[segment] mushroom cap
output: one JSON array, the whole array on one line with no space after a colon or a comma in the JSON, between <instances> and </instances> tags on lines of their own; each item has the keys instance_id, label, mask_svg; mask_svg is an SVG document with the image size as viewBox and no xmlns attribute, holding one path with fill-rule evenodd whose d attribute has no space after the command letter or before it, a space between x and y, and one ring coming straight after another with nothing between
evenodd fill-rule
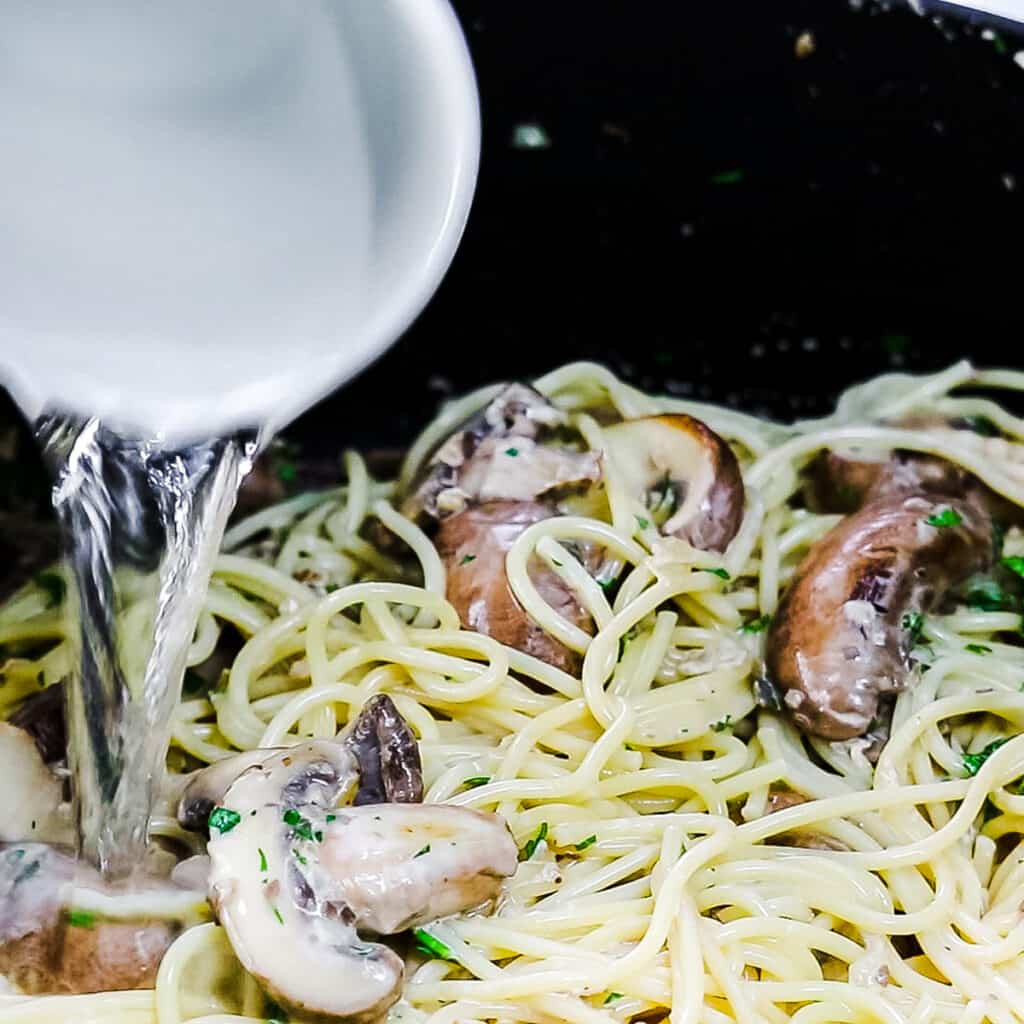
<instances>
[{"instance_id":1,"label":"mushroom cap","mask_svg":"<svg viewBox=\"0 0 1024 1024\"><path fill-rule=\"evenodd\" d=\"M811 549L788 588L773 619L766 643L766 663L771 680L786 691L784 701L803 730L831 739L847 739L865 733L878 712L880 696L905 688L909 680L912 633L903 623L908 612L925 612L935 608L952 586L991 563L993 555L992 522L985 512L968 500L930 495L914 495L876 500L840 523ZM947 512L956 525L929 525L927 519Z\"/></svg>"},{"instance_id":2,"label":"mushroom cap","mask_svg":"<svg viewBox=\"0 0 1024 1024\"><path fill-rule=\"evenodd\" d=\"M481 906L499 895L502 879L513 875L517 867L518 849L504 821L494 815L462 807L421 803L352 807L339 811L335 821L327 826L317 861L324 875L322 887L325 899L342 903L354 913L356 925L380 934L392 934L453 914Z\"/></svg>"},{"instance_id":3,"label":"mushroom cap","mask_svg":"<svg viewBox=\"0 0 1024 1024\"><path fill-rule=\"evenodd\" d=\"M320 903L301 869L301 858L310 861L326 823L327 812L354 778L356 765L344 745L327 741L315 741L276 753L242 775L226 790L223 806L238 816L236 824L211 837L208 848L211 863L209 899L242 965L278 1003L297 1016L313 1021L370 1021L378 1019L400 996L404 964L388 947L361 941L345 908Z\"/></svg>"},{"instance_id":4,"label":"mushroom cap","mask_svg":"<svg viewBox=\"0 0 1024 1024\"><path fill-rule=\"evenodd\" d=\"M702 550L723 551L738 531L744 512L745 492L739 464L730 446L703 422L684 414L666 414L627 420L606 428L604 434L609 458L628 491L647 506L654 499L660 504L669 503L668 516L660 528L664 535L677 537Z\"/></svg>"},{"instance_id":5,"label":"mushroom cap","mask_svg":"<svg viewBox=\"0 0 1024 1024\"><path fill-rule=\"evenodd\" d=\"M77 867L71 852L41 843L20 843L0 847L0 973L27 994L84 993L152 988L164 953L180 932L185 914L194 914L201 897L167 883L155 883L155 898L138 900L137 895L102 891L102 882L87 869ZM182 913L182 918L155 915L154 910L166 908ZM79 905L98 908L70 913ZM133 901L138 902L138 914L133 911Z\"/></svg>"},{"instance_id":6,"label":"mushroom cap","mask_svg":"<svg viewBox=\"0 0 1024 1024\"><path fill-rule=\"evenodd\" d=\"M567 417L534 388L518 382L504 386L483 408L466 419L430 456L420 469L402 505L403 514L416 521L440 520L474 503L492 501L529 501L600 480L600 455L590 451L578 452L559 444L545 442L545 435L567 423Z\"/></svg>"},{"instance_id":7,"label":"mushroom cap","mask_svg":"<svg viewBox=\"0 0 1024 1024\"><path fill-rule=\"evenodd\" d=\"M573 672L579 665L579 656L547 633L526 612L515 597L508 580L505 563L507 552L528 527L556 514L550 507L531 502L491 502L466 509L442 520L435 541L447 571L446 595L465 626L563 670ZM571 591L553 571L538 560L531 562L531 575L539 593L555 611L584 630L592 630L592 622Z\"/></svg>"}]
</instances>

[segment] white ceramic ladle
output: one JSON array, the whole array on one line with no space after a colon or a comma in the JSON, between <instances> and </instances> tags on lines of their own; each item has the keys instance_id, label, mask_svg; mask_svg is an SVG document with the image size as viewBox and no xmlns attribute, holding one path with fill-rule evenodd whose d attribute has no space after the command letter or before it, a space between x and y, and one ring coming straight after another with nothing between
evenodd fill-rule
<instances>
[{"instance_id":1,"label":"white ceramic ladle","mask_svg":"<svg viewBox=\"0 0 1024 1024\"><path fill-rule=\"evenodd\" d=\"M277 429L355 373L399 336L431 296L452 259L468 214L479 160L479 115L474 77L461 31L446 0L89 0L5 0L0 9L0 378L31 419L45 409L101 419L109 428L177 444L259 426Z\"/></svg>"}]
</instances>

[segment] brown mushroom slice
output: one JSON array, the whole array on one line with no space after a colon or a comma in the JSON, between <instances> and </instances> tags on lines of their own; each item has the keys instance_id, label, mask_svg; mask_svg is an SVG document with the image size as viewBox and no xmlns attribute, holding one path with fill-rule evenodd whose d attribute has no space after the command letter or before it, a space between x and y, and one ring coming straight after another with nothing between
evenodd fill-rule
<instances>
[{"instance_id":1,"label":"brown mushroom slice","mask_svg":"<svg viewBox=\"0 0 1024 1024\"><path fill-rule=\"evenodd\" d=\"M46 765L32 736L26 731L7 722L0 723L0 841L17 841L40 837L57 811L62 797L62 782Z\"/></svg>"},{"instance_id":2,"label":"brown mushroom slice","mask_svg":"<svg viewBox=\"0 0 1024 1024\"><path fill-rule=\"evenodd\" d=\"M355 805L390 803L420 803L423 798L422 768L418 745L412 731L388 695L376 695L368 700L356 718L340 738L356 758L359 770L359 784L353 801Z\"/></svg>"},{"instance_id":3,"label":"brown mushroom slice","mask_svg":"<svg viewBox=\"0 0 1024 1024\"><path fill-rule=\"evenodd\" d=\"M313 1021L372 1021L381 1017L400 996L403 973L402 961L386 946L361 941L345 908L319 905L300 864L315 862L313 850L327 823L327 814L341 796L356 767L350 753L339 743L316 741L276 753L240 776L223 795L224 828L215 830L207 847L210 859L209 900L241 964L288 1013Z\"/></svg>"},{"instance_id":4,"label":"brown mushroom slice","mask_svg":"<svg viewBox=\"0 0 1024 1024\"><path fill-rule=\"evenodd\" d=\"M910 653L914 638L907 616L933 610L952 586L989 565L993 556L991 518L971 501L937 496L913 495L875 501L843 521L811 549L783 597L767 636L766 663L770 679L785 692L784 701L803 730L830 739L846 739L865 734L879 710L880 697L904 689L911 676Z\"/></svg>"},{"instance_id":5,"label":"brown mushroom slice","mask_svg":"<svg viewBox=\"0 0 1024 1024\"><path fill-rule=\"evenodd\" d=\"M494 814L439 804L391 804L343 809L327 827L318 854L320 899L345 904L355 916L355 924L381 935L393 934L446 916L480 907L498 896L503 878L513 875L517 867L518 849L504 822Z\"/></svg>"},{"instance_id":6,"label":"brown mushroom slice","mask_svg":"<svg viewBox=\"0 0 1024 1024\"><path fill-rule=\"evenodd\" d=\"M435 540L447 571L446 595L465 626L565 671L574 672L579 664L579 656L547 633L526 612L515 597L508 580L505 563L507 552L528 527L554 515L552 508L532 502L492 502L470 508L442 520ZM531 576L540 595L559 615L588 632L593 628L592 621L565 583L548 567L535 559L531 566Z\"/></svg>"},{"instance_id":7,"label":"brown mushroom slice","mask_svg":"<svg viewBox=\"0 0 1024 1024\"><path fill-rule=\"evenodd\" d=\"M723 552L738 530L743 517L745 494L740 467L729 445L703 422L684 414L667 414L624 421L604 429L608 456L628 491L649 508L662 534L682 538L698 549Z\"/></svg>"},{"instance_id":8,"label":"brown mushroom slice","mask_svg":"<svg viewBox=\"0 0 1024 1024\"><path fill-rule=\"evenodd\" d=\"M376 1020L400 997L403 963L388 947L361 939L356 928L361 924L379 933L432 913L455 913L494 896L499 879L515 870L517 853L504 825L493 815L440 805L394 804L336 809L355 764L344 765L336 755L318 757L318 742L280 752L241 776L224 795L225 825L210 841L210 900L241 963L279 1004L304 1020ZM438 856L428 861L423 839L438 843ZM352 761L345 745L330 744Z\"/></svg>"},{"instance_id":9,"label":"brown mushroom slice","mask_svg":"<svg viewBox=\"0 0 1024 1024\"><path fill-rule=\"evenodd\" d=\"M421 469L402 505L402 513L415 521L436 520L463 510L471 503L497 500L528 501L599 481L602 472L598 453L576 451L554 442L550 432L566 425L566 416L531 386L513 382L502 389L485 407L472 416L435 451Z\"/></svg>"},{"instance_id":10,"label":"brown mushroom slice","mask_svg":"<svg viewBox=\"0 0 1024 1024\"><path fill-rule=\"evenodd\" d=\"M145 890L127 893L105 889L99 877L77 865L71 852L37 842L0 846L0 973L26 994L86 993L153 988L163 955L185 925L199 919L206 902L202 893L190 892L166 881L151 881Z\"/></svg>"},{"instance_id":11,"label":"brown mushroom slice","mask_svg":"<svg viewBox=\"0 0 1024 1024\"><path fill-rule=\"evenodd\" d=\"M415 737L389 697L379 694L369 699L358 716L336 740L319 742L318 751L330 750L322 745L330 742L338 748L337 757L347 758L346 751L355 756L356 774L347 781L350 789L358 777L354 800L355 804L389 802L417 802L422 800L423 790L420 756ZM243 774L290 748L276 747L255 749L230 756L196 772L185 787L178 804L177 812L179 823L189 831L207 832L210 813L221 803L227 790Z\"/></svg>"}]
</instances>

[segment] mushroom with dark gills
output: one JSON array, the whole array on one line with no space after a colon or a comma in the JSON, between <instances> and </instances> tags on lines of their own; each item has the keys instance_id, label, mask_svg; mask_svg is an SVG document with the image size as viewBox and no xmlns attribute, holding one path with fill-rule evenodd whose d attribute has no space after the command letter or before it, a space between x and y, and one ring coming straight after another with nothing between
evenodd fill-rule
<instances>
[{"instance_id":1,"label":"mushroom with dark gills","mask_svg":"<svg viewBox=\"0 0 1024 1024\"><path fill-rule=\"evenodd\" d=\"M915 639L914 617L937 607L953 586L992 563L993 533L990 516L975 503L958 498L916 494L876 500L842 521L810 550L791 582L772 621L766 644L766 664L771 680L784 691L784 701L803 730L835 741L865 734L884 697L905 688L911 676L910 652Z\"/></svg>"},{"instance_id":2,"label":"mushroom with dark gills","mask_svg":"<svg viewBox=\"0 0 1024 1024\"><path fill-rule=\"evenodd\" d=\"M388 695L379 694L370 698L356 717L335 741L320 751L329 759L338 757L340 766L347 770L351 764L352 774L344 788L354 790L354 804L390 802L417 802L422 800L423 786L419 751L414 735ZM266 759L289 748L277 747L245 751L223 759L196 772L183 790L178 806L178 820L183 827L192 831L207 831L211 811L221 803L228 788L247 770L260 767Z\"/></svg>"},{"instance_id":3,"label":"mushroom with dark gills","mask_svg":"<svg viewBox=\"0 0 1024 1024\"><path fill-rule=\"evenodd\" d=\"M623 421L605 428L606 454L628 491L648 508L661 533L685 540L698 549L723 552L738 530L743 517L745 494L739 463L729 445L703 422L684 414L666 414Z\"/></svg>"},{"instance_id":4,"label":"mushroom with dark gills","mask_svg":"<svg viewBox=\"0 0 1024 1024\"><path fill-rule=\"evenodd\" d=\"M359 769L347 745L334 741L314 741L269 754L258 766L250 767L229 787L211 817L209 900L240 961L274 1000L291 1013L311 1021L371 1021L380 1018L401 994L403 962L387 945L361 937L360 928L377 935L391 934L448 914L477 908L497 896L503 878L515 873L518 850L504 822L495 815L447 805L403 803L337 807L338 802L350 791Z\"/></svg>"}]
</instances>

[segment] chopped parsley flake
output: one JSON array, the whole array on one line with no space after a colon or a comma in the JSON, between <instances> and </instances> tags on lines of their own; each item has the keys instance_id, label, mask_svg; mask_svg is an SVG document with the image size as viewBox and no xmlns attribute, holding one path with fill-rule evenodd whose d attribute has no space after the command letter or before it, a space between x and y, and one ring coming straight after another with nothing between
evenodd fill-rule
<instances>
[{"instance_id":1,"label":"chopped parsley flake","mask_svg":"<svg viewBox=\"0 0 1024 1024\"><path fill-rule=\"evenodd\" d=\"M431 845L429 843L424 846L414 855L414 859L422 856L429 853L431 849Z\"/></svg>"},{"instance_id":2,"label":"chopped parsley flake","mask_svg":"<svg viewBox=\"0 0 1024 1024\"><path fill-rule=\"evenodd\" d=\"M281 483L288 484L294 482L297 476L297 468L295 463L290 461L282 461L277 468L277 477Z\"/></svg>"},{"instance_id":3,"label":"chopped parsley flake","mask_svg":"<svg viewBox=\"0 0 1024 1024\"><path fill-rule=\"evenodd\" d=\"M53 607L62 603L66 594L66 582L61 574L53 572L41 572L34 577L34 583L47 593L47 607Z\"/></svg>"},{"instance_id":4,"label":"chopped parsley flake","mask_svg":"<svg viewBox=\"0 0 1024 1024\"><path fill-rule=\"evenodd\" d=\"M275 916L279 923L279 924L283 925L284 921L283 917L278 907L274 906L272 909Z\"/></svg>"},{"instance_id":5,"label":"chopped parsley flake","mask_svg":"<svg viewBox=\"0 0 1024 1024\"><path fill-rule=\"evenodd\" d=\"M540 826L536 835L527 841L520 854L520 861L526 861L530 860L538 847L546 838L548 834L548 823L543 822Z\"/></svg>"},{"instance_id":6,"label":"chopped parsley flake","mask_svg":"<svg viewBox=\"0 0 1024 1024\"><path fill-rule=\"evenodd\" d=\"M618 992L610 992L604 1000L602 1005L606 1005L619 999L623 998L623 994Z\"/></svg>"},{"instance_id":7,"label":"chopped parsley flake","mask_svg":"<svg viewBox=\"0 0 1024 1024\"><path fill-rule=\"evenodd\" d=\"M314 831L310 821L293 808L288 808L283 815L283 822L290 826L294 835L307 840L321 842L324 834L320 831Z\"/></svg>"},{"instance_id":8,"label":"chopped parsley flake","mask_svg":"<svg viewBox=\"0 0 1024 1024\"><path fill-rule=\"evenodd\" d=\"M597 839L596 835L591 835L575 845L574 849L579 852L583 851L596 843Z\"/></svg>"},{"instance_id":9,"label":"chopped parsley flake","mask_svg":"<svg viewBox=\"0 0 1024 1024\"><path fill-rule=\"evenodd\" d=\"M327 814L325 820L327 824L333 823L337 818L337 816L333 814Z\"/></svg>"},{"instance_id":10,"label":"chopped parsley flake","mask_svg":"<svg viewBox=\"0 0 1024 1024\"><path fill-rule=\"evenodd\" d=\"M258 852L260 860L260 871L264 873L268 871L268 862L264 851L262 848L258 848Z\"/></svg>"},{"instance_id":11,"label":"chopped parsley flake","mask_svg":"<svg viewBox=\"0 0 1024 1024\"><path fill-rule=\"evenodd\" d=\"M723 719L712 724L712 730L716 733L720 733L731 730L734 726L734 723L732 722L731 715L727 714Z\"/></svg>"},{"instance_id":12,"label":"chopped parsley flake","mask_svg":"<svg viewBox=\"0 0 1024 1024\"><path fill-rule=\"evenodd\" d=\"M755 619L746 623L739 628L741 632L749 634L755 634L763 632L771 622L771 616L767 613Z\"/></svg>"},{"instance_id":13,"label":"chopped parsley flake","mask_svg":"<svg viewBox=\"0 0 1024 1024\"><path fill-rule=\"evenodd\" d=\"M211 812L208 819L208 826L211 831L216 830L222 835L226 834L236 827L241 821L241 815L234 811L224 807L215 807Z\"/></svg>"},{"instance_id":14,"label":"chopped parsley flake","mask_svg":"<svg viewBox=\"0 0 1024 1024\"><path fill-rule=\"evenodd\" d=\"M901 621L902 628L908 632L911 646L916 645L921 635L924 625L924 617L922 613L918 611L913 611L905 614Z\"/></svg>"},{"instance_id":15,"label":"chopped parsley flake","mask_svg":"<svg viewBox=\"0 0 1024 1024\"><path fill-rule=\"evenodd\" d=\"M1018 556L1006 556L1001 561L1002 565L1014 573L1019 576L1024 577L1024 557Z\"/></svg>"},{"instance_id":16,"label":"chopped parsley flake","mask_svg":"<svg viewBox=\"0 0 1024 1024\"><path fill-rule=\"evenodd\" d=\"M461 560L459 564L464 565L468 564L472 562L476 559L476 556L471 554L466 554Z\"/></svg>"},{"instance_id":17,"label":"chopped parsley flake","mask_svg":"<svg viewBox=\"0 0 1024 1024\"><path fill-rule=\"evenodd\" d=\"M925 523L930 526L938 528L954 527L959 526L962 522L962 516L953 508L947 506L939 511L930 515L925 519Z\"/></svg>"},{"instance_id":18,"label":"chopped parsley flake","mask_svg":"<svg viewBox=\"0 0 1024 1024\"><path fill-rule=\"evenodd\" d=\"M963 425L969 430L977 434L987 437L994 437L999 436L1001 432L995 423L987 417L978 415L967 416L962 418Z\"/></svg>"},{"instance_id":19,"label":"chopped parsley flake","mask_svg":"<svg viewBox=\"0 0 1024 1024\"><path fill-rule=\"evenodd\" d=\"M699 570L700 571L709 573L723 580L729 580L731 577L726 569L718 567L706 567Z\"/></svg>"},{"instance_id":20,"label":"chopped parsley flake","mask_svg":"<svg viewBox=\"0 0 1024 1024\"><path fill-rule=\"evenodd\" d=\"M90 929L96 924L96 915L91 912L83 910L69 909L66 914L67 923L72 927Z\"/></svg>"},{"instance_id":21,"label":"chopped parsley flake","mask_svg":"<svg viewBox=\"0 0 1024 1024\"><path fill-rule=\"evenodd\" d=\"M1006 737L994 741L989 744L981 751L977 753L964 753L962 756L963 764L969 776L976 776L989 757L1007 741Z\"/></svg>"},{"instance_id":22,"label":"chopped parsley flake","mask_svg":"<svg viewBox=\"0 0 1024 1024\"><path fill-rule=\"evenodd\" d=\"M469 788L475 788L487 784L491 781L491 777L487 776L478 776L465 779L463 785Z\"/></svg>"},{"instance_id":23,"label":"chopped parsley flake","mask_svg":"<svg viewBox=\"0 0 1024 1024\"><path fill-rule=\"evenodd\" d=\"M712 185L731 185L739 183L744 179L744 171L741 169L729 169L713 174L709 180Z\"/></svg>"},{"instance_id":24,"label":"chopped parsley flake","mask_svg":"<svg viewBox=\"0 0 1024 1024\"><path fill-rule=\"evenodd\" d=\"M446 945L424 929L418 928L413 932L418 951L437 959L448 960L454 960L451 950Z\"/></svg>"},{"instance_id":25,"label":"chopped parsley flake","mask_svg":"<svg viewBox=\"0 0 1024 1024\"><path fill-rule=\"evenodd\" d=\"M970 652L981 655L991 653L991 647L982 644L974 643L965 645L965 649Z\"/></svg>"},{"instance_id":26,"label":"chopped parsley flake","mask_svg":"<svg viewBox=\"0 0 1024 1024\"><path fill-rule=\"evenodd\" d=\"M650 521L642 516L635 515L635 519L639 529L643 530L647 530L650 526Z\"/></svg>"},{"instance_id":27,"label":"chopped parsley flake","mask_svg":"<svg viewBox=\"0 0 1024 1024\"><path fill-rule=\"evenodd\" d=\"M302 854L296 848L292 848L292 853L300 864L304 866L308 866L308 861L306 857Z\"/></svg>"},{"instance_id":28,"label":"chopped parsley flake","mask_svg":"<svg viewBox=\"0 0 1024 1024\"><path fill-rule=\"evenodd\" d=\"M514 447L510 447L505 450L505 454L511 457L515 457L519 455L519 449Z\"/></svg>"},{"instance_id":29,"label":"chopped parsley flake","mask_svg":"<svg viewBox=\"0 0 1024 1024\"><path fill-rule=\"evenodd\" d=\"M984 611L1000 611L1012 606L1014 601L1011 596L1006 594L995 580L981 580L971 585L966 596L967 604L974 609Z\"/></svg>"}]
</instances>

